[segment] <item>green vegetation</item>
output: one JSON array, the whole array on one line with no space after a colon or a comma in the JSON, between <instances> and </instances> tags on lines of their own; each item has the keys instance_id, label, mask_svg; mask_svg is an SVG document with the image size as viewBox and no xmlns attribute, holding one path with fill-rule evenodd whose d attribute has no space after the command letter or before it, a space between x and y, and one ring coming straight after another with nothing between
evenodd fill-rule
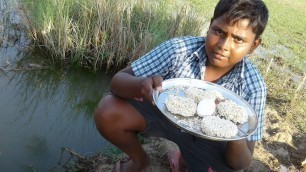
<instances>
[{"instance_id":1,"label":"green vegetation","mask_svg":"<svg viewBox=\"0 0 306 172\"><path fill-rule=\"evenodd\" d=\"M286 0L281 1L275 0L267 0L266 3L270 10L270 16L269 27L268 31L265 36L266 42L267 47L273 49L273 47L284 47L276 53L275 52L275 57L280 57L284 59L286 64L287 62L291 69L295 69L300 72L305 72L306 62L306 46L305 44L306 36L305 32L306 28L306 2L302 0L296 0L292 1ZM287 52L290 51L290 54Z\"/></svg>"},{"instance_id":2,"label":"green vegetation","mask_svg":"<svg viewBox=\"0 0 306 172\"><path fill-rule=\"evenodd\" d=\"M164 40L181 35L200 35L204 33L217 2L213 0L204 1L196 0L163 0L157 1L131 0L127 1L115 0L94 0L90 1L84 0L22 0L22 8L25 13L25 21L28 25L28 31L35 45L48 52L48 56L54 64L73 65L87 67L93 70L97 70L106 66L106 68L115 67L119 68L136 59ZM284 117L290 119L301 131L306 132L306 125L304 121L306 111L306 99L304 82L306 61L305 35L306 25L306 2L302 0L285 1L271 0L265 0L270 12L270 19L266 30L263 36L263 46L251 58L263 73L267 83L269 91L268 104L272 104ZM292 74L289 70L304 76L296 81L292 81ZM272 60L277 65L270 65Z\"/></svg>"},{"instance_id":3,"label":"green vegetation","mask_svg":"<svg viewBox=\"0 0 306 172\"><path fill-rule=\"evenodd\" d=\"M194 35L199 32L201 22L196 17L187 7L182 7L176 8L176 14L168 10L169 4L165 1L147 3L143 1L100 0L94 0L90 1L84 0L80 0L76 1L72 0L22 0L25 17L25 22L29 24L28 29L33 40L36 45L48 51L54 63L71 64L90 68L95 70L100 68L106 64L107 69L111 66L119 67L130 61L134 60L157 44L172 37L189 34Z\"/></svg>"}]
</instances>

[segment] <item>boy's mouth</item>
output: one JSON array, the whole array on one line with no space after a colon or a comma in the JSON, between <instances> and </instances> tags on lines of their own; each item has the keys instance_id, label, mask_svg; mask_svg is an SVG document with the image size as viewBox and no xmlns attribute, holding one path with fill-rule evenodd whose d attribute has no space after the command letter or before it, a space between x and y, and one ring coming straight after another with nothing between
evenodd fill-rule
<instances>
[{"instance_id":1,"label":"boy's mouth","mask_svg":"<svg viewBox=\"0 0 306 172\"><path fill-rule=\"evenodd\" d=\"M218 60L222 60L228 57L226 57L226 56L221 53L215 52L213 52L213 58L217 59Z\"/></svg>"}]
</instances>

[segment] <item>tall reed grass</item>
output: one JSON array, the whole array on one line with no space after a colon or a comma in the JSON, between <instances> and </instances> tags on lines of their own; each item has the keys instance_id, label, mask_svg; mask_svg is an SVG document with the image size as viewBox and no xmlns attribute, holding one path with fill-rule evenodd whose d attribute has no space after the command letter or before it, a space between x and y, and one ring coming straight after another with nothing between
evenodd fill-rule
<instances>
[{"instance_id":1,"label":"tall reed grass","mask_svg":"<svg viewBox=\"0 0 306 172\"><path fill-rule=\"evenodd\" d=\"M49 54L52 62L57 63L78 65L92 68L96 70L106 65L107 68L114 67L119 67L137 58L159 43L172 37L183 35L197 35L201 32L201 27L206 20L198 17L186 6L177 7L176 13L170 11L168 7L169 4L164 1L156 1L132 0L125 1L119 0L22 0L21 3L25 15L24 20L27 25L31 37L36 45L40 47Z\"/></svg>"}]
</instances>

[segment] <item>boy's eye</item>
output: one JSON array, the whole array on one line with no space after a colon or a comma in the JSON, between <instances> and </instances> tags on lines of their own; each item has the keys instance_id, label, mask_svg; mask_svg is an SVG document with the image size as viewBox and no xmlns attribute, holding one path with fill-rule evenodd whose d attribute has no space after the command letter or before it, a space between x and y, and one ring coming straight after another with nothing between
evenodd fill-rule
<instances>
[{"instance_id":1,"label":"boy's eye","mask_svg":"<svg viewBox=\"0 0 306 172\"><path fill-rule=\"evenodd\" d=\"M217 29L215 29L215 33L218 35L223 35L225 33L221 30Z\"/></svg>"},{"instance_id":2,"label":"boy's eye","mask_svg":"<svg viewBox=\"0 0 306 172\"><path fill-rule=\"evenodd\" d=\"M238 43L243 43L244 40L238 37L234 39L236 40L235 41Z\"/></svg>"}]
</instances>

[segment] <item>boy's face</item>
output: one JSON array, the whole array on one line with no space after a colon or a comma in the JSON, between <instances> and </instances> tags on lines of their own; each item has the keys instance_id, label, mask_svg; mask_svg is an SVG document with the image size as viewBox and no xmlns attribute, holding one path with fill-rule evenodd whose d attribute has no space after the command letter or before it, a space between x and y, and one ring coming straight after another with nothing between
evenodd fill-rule
<instances>
[{"instance_id":1,"label":"boy's face","mask_svg":"<svg viewBox=\"0 0 306 172\"><path fill-rule=\"evenodd\" d=\"M248 27L249 21L248 19L244 19L240 20L234 24L231 25L227 23L224 16L221 16L213 21L210 26L209 30L208 30L205 45L206 52L211 65L219 67L231 69L234 65L242 60L245 56L253 51L260 43L261 39L254 40L256 35L253 31L251 27Z\"/></svg>"}]
</instances>

